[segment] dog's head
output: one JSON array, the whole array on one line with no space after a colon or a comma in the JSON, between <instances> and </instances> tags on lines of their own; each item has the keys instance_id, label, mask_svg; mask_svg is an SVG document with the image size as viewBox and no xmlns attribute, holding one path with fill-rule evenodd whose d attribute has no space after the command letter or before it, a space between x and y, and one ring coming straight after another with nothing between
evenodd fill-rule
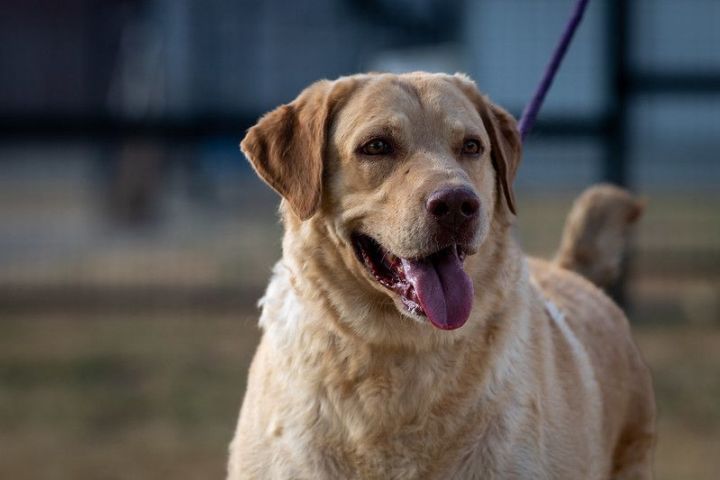
<instances>
[{"instance_id":1,"label":"dog's head","mask_svg":"<svg viewBox=\"0 0 720 480\"><path fill-rule=\"evenodd\" d=\"M332 239L331 245L308 245L307 249L333 249L339 260L329 267L349 271L363 287L364 294L392 299L396 308L405 315L446 330L458 328L467 321L473 302L473 265L470 258L481 250L494 225L507 223L516 210L512 184L520 159L520 141L514 118L479 93L473 82L463 75L415 73L400 75L378 74L350 76L333 81L319 81L302 92L296 100L265 115L248 133L240 146L259 175L283 197L286 228L300 228L310 222Z\"/></svg>"}]
</instances>

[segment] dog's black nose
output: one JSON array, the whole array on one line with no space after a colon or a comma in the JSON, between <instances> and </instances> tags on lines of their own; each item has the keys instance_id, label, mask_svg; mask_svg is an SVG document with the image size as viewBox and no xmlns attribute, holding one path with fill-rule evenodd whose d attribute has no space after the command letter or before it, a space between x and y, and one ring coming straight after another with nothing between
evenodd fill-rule
<instances>
[{"instance_id":1,"label":"dog's black nose","mask_svg":"<svg viewBox=\"0 0 720 480\"><path fill-rule=\"evenodd\" d=\"M440 224L449 229L454 230L462 228L478 217L480 204L479 199L475 193L466 187L455 187L441 189L434 192L428 197L426 204L426 209Z\"/></svg>"}]
</instances>

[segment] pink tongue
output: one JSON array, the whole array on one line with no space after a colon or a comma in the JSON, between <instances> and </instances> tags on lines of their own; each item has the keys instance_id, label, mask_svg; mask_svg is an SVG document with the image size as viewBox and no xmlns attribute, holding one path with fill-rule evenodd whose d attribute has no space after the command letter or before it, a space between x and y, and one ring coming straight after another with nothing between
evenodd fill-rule
<instances>
[{"instance_id":1,"label":"pink tongue","mask_svg":"<svg viewBox=\"0 0 720 480\"><path fill-rule=\"evenodd\" d=\"M471 310L474 292L472 282L463 269L462 263L458 257L456 248L451 247L427 259L419 260L410 260L402 259L402 263L406 277L413 286L423 309L431 322L435 327L446 330L451 330L461 327L467 320Z\"/></svg>"}]
</instances>

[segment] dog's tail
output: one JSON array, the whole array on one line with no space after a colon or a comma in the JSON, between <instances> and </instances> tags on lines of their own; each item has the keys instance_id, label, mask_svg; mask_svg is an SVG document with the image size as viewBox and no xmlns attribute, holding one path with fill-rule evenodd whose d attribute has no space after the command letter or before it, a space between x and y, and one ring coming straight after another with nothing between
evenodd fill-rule
<instances>
[{"instance_id":1,"label":"dog's tail","mask_svg":"<svg viewBox=\"0 0 720 480\"><path fill-rule=\"evenodd\" d=\"M560 247L553 261L557 265L580 274L602 288L610 288L620 275L622 263L626 253L631 227L638 221L644 209L644 203L625 190L609 184L599 184L586 189L575 201L565 223Z\"/></svg>"}]
</instances>

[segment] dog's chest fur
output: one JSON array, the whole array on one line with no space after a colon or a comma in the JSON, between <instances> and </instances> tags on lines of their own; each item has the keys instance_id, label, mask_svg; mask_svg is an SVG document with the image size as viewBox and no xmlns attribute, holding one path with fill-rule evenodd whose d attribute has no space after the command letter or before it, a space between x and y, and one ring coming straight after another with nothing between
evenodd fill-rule
<instances>
[{"instance_id":1,"label":"dog's chest fur","mask_svg":"<svg viewBox=\"0 0 720 480\"><path fill-rule=\"evenodd\" d=\"M312 319L322 307L301 302L295 296L285 274L276 275L268 290L261 321L266 331L256 362L276 364L273 374L262 379L262 397L273 398L272 405L257 405L246 401L243 417L264 418L267 426L263 439L253 439L267 449L281 453L282 461L275 461L257 468L277 470L273 478L493 478L496 472L516 472L516 478L542 470L538 456L538 439L531 435L508 435L508 432L536 431L538 405L527 391L508 385L508 379L525 366L514 358L498 357L496 344L505 340L500 331L474 342L449 346L431 354L373 348L340 336L324 327L313 328Z\"/></svg>"}]
</instances>

